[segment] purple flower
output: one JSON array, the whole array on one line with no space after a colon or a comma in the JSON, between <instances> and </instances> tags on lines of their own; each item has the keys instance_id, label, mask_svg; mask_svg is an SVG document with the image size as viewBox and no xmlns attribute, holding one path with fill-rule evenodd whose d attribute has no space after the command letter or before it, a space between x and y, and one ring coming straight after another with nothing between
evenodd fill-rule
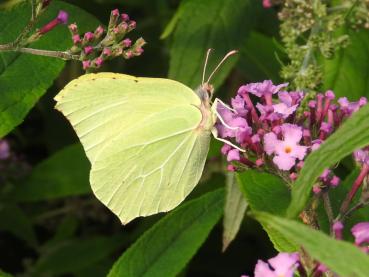
<instances>
[{"instance_id":1,"label":"purple flower","mask_svg":"<svg viewBox=\"0 0 369 277\"><path fill-rule=\"evenodd\" d=\"M62 10L60 10L58 16L57 15L57 20L62 24L67 24L68 20L68 13Z\"/></svg>"},{"instance_id":2,"label":"purple flower","mask_svg":"<svg viewBox=\"0 0 369 277\"><path fill-rule=\"evenodd\" d=\"M365 164L369 166L369 150L366 148L362 149L360 149L353 152L354 160L362 165L364 165Z\"/></svg>"},{"instance_id":3,"label":"purple flower","mask_svg":"<svg viewBox=\"0 0 369 277\"><path fill-rule=\"evenodd\" d=\"M334 233L335 235L336 240L337 239L342 240L343 236L343 232L344 226L342 222L341 221L337 221L333 224L332 229Z\"/></svg>"},{"instance_id":4,"label":"purple flower","mask_svg":"<svg viewBox=\"0 0 369 277\"><path fill-rule=\"evenodd\" d=\"M222 120L225 124L219 122L216 126L220 137L225 138L227 137L232 138L236 138L237 143L242 143L247 136L251 135L252 130L248 125L246 119L242 117L237 116L229 107L227 107L220 103L217 106L217 111Z\"/></svg>"},{"instance_id":5,"label":"purple flower","mask_svg":"<svg viewBox=\"0 0 369 277\"><path fill-rule=\"evenodd\" d=\"M9 158L10 156L10 148L9 144L6 140L0 139L0 160L4 160Z\"/></svg>"},{"instance_id":6,"label":"purple flower","mask_svg":"<svg viewBox=\"0 0 369 277\"><path fill-rule=\"evenodd\" d=\"M369 222L362 222L353 226L351 230L352 233L355 238L355 243L356 245L360 245L364 243L369 243Z\"/></svg>"},{"instance_id":7,"label":"purple flower","mask_svg":"<svg viewBox=\"0 0 369 277\"><path fill-rule=\"evenodd\" d=\"M45 25L37 32L42 35L50 31L60 24L66 24L68 20L68 13L64 11L60 10L58 15L56 18Z\"/></svg>"},{"instance_id":8,"label":"purple flower","mask_svg":"<svg viewBox=\"0 0 369 277\"><path fill-rule=\"evenodd\" d=\"M236 160L234 161L238 161L240 160L240 156L239 151L238 149L233 149L229 151L227 155L227 160L228 162L232 161Z\"/></svg>"},{"instance_id":9,"label":"purple flower","mask_svg":"<svg viewBox=\"0 0 369 277\"><path fill-rule=\"evenodd\" d=\"M302 128L296 125L290 124L282 124L281 129L283 140L279 140L276 134L272 132L267 133L264 137L264 149L268 155L275 154L273 161L279 169L284 170L289 170L296 164L296 159L303 160L306 154L307 148L308 147L299 145L299 143L302 137Z\"/></svg>"},{"instance_id":10,"label":"purple flower","mask_svg":"<svg viewBox=\"0 0 369 277\"><path fill-rule=\"evenodd\" d=\"M288 86L288 83L281 84L276 86L274 85L273 84L271 80L266 80L261 83L252 83L242 86L239 91L244 92L248 92L253 94L259 97L266 96L264 95L269 94L271 95L276 93L281 89Z\"/></svg>"},{"instance_id":11,"label":"purple flower","mask_svg":"<svg viewBox=\"0 0 369 277\"><path fill-rule=\"evenodd\" d=\"M280 253L276 256L268 260L268 263L261 261L263 260L258 260L255 268L254 275L256 277L281 277L279 276L288 277L293 277L294 273L298 266L299 258L298 253Z\"/></svg>"},{"instance_id":12,"label":"purple flower","mask_svg":"<svg viewBox=\"0 0 369 277\"><path fill-rule=\"evenodd\" d=\"M345 97L343 97L338 99L338 104L339 102L342 111L347 114L350 115L358 110L359 110L359 108L363 106L367 103L367 99L365 97L361 97L359 101L355 102L349 102L347 98Z\"/></svg>"},{"instance_id":13,"label":"purple flower","mask_svg":"<svg viewBox=\"0 0 369 277\"><path fill-rule=\"evenodd\" d=\"M247 112L247 108L245 106L245 102L243 98L241 96L237 95L236 97L231 99L231 103L233 108L239 116L246 116L248 111Z\"/></svg>"}]
</instances>

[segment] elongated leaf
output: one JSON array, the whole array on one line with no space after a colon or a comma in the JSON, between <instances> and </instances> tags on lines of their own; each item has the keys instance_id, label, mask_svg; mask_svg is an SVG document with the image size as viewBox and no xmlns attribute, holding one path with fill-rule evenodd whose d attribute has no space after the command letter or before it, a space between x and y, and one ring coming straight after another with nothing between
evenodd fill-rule
<instances>
[{"instance_id":1,"label":"elongated leaf","mask_svg":"<svg viewBox=\"0 0 369 277\"><path fill-rule=\"evenodd\" d=\"M353 245L347 242L336 240L321 232L312 229L298 222L271 215L266 213L258 212L255 215L256 219L273 229L277 230L302 247L315 259L323 263L340 276L351 276L364 277L369 276L369 257L366 255L359 249Z\"/></svg>"},{"instance_id":2,"label":"elongated leaf","mask_svg":"<svg viewBox=\"0 0 369 277\"><path fill-rule=\"evenodd\" d=\"M339 51L332 60L324 60L324 64L323 69L324 69L323 80L324 88L334 90L335 94L341 97L346 96L352 100L356 100L362 96L369 96L369 80L367 75L369 70L369 65L367 61L369 60L369 30L363 30L358 31L350 30L345 30L350 37L350 43L347 47Z\"/></svg>"},{"instance_id":3,"label":"elongated leaf","mask_svg":"<svg viewBox=\"0 0 369 277\"><path fill-rule=\"evenodd\" d=\"M64 61L52 58L7 52L0 52L0 137L4 136L20 123L42 95L43 95L60 73L65 63ZM12 42L23 28L26 24L30 16L30 12L29 1L25 1L19 5L15 6L11 10L0 11L0 44ZM72 5L57 1L53 1L48 10L42 17L38 26L42 25L56 17L59 10L66 10L69 14L70 22L78 22L81 31L85 31L97 27L98 22L95 18L84 11ZM37 42L29 46L38 49L61 50L66 50L72 45L70 35L67 27L62 25L47 34Z\"/></svg>"},{"instance_id":4,"label":"elongated leaf","mask_svg":"<svg viewBox=\"0 0 369 277\"><path fill-rule=\"evenodd\" d=\"M298 179L294 184L292 190L292 200L288 209L287 212L288 217L296 217L305 206L308 200L313 186L316 180L325 169L337 162L357 149L365 146L369 144L369 104L363 107L350 118L331 136L324 142L318 150L310 154L306 160L303 168Z\"/></svg>"},{"instance_id":5,"label":"elongated leaf","mask_svg":"<svg viewBox=\"0 0 369 277\"><path fill-rule=\"evenodd\" d=\"M0 277L12 277L13 275L3 272L0 268Z\"/></svg>"},{"instance_id":6,"label":"elongated leaf","mask_svg":"<svg viewBox=\"0 0 369 277\"><path fill-rule=\"evenodd\" d=\"M243 219L245 215L245 212L247 207L247 203L236 181L234 173L227 173L226 192L226 199L224 211L223 228L223 251L225 251L229 245L235 238L240 228Z\"/></svg>"},{"instance_id":7,"label":"elongated leaf","mask_svg":"<svg viewBox=\"0 0 369 277\"><path fill-rule=\"evenodd\" d=\"M80 144L74 144L61 150L46 160L37 165L33 170L30 176L17 186L11 194L11 198L17 201L37 201L74 195L78 195L90 193L91 191L88 178L90 165Z\"/></svg>"},{"instance_id":8,"label":"elongated leaf","mask_svg":"<svg viewBox=\"0 0 369 277\"><path fill-rule=\"evenodd\" d=\"M259 172L254 170L249 170L239 174L237 174L237 181L252 210L257 211L264 211L273 214L280 215L284 215L290 201L290 194L286 186L279 177L266 173ZM262 224L263 227L267 233L275 248L279 251L291 252L298 250L297 246L281 233L269 228L269 226Z\"/></svg>"},{"instance_id":9,"label":"elongated leaf","mask_svg":"<svg viewBox=\"0 0 369 277\"><path fill-rule=\"evenodd\" d=\"M205 55L208 48L215 48L208 65L209 71L214 68L224 54L234 49L238 49L243 43L253 23L253 18L258 5L251 5L252 1L246 0L231 0L227 1L219 0L206 0L202 1L192 0L187 0L181 6L179 14L175 19L178 23L173 34L173 39L170 51L170 62L169 77L180 81L194 88L200 85ZM232 57L227 63L223 65L213 82L215 86L219 86L224 80L227 75L236 62L237 57Z\"/></svg>"},{"instance_id":10,"label":"elongated leaf","mask_svg":"<svg viewBox=\"0 0 369 277\"><path fill-rule=\"evenodd\" d=\"M57 244L53 244L45 249L42 249L41 257L36 263L33 269L33 276L57 276L63 274L71 273L86 268L90 265L102 260L113 253L120 247L122 239L122 235L117 235L110 237L95 237L62 241Z\"/></svg>"},{"instance_id":11,"label":"elongated leaf","mask_svg":"<svg viewBox=\"0 0 369 277\"><path fill-rule=\"evenodd\" d=\"M204 241L213 227L217 222L221 216L224 203L224 190L220 189L188 202L167 215L151 228L120 257L111 270L108 277L133 276L148 276L153 277L158 276L175 276L181 271Z\"/></svg>"}]
</instances>

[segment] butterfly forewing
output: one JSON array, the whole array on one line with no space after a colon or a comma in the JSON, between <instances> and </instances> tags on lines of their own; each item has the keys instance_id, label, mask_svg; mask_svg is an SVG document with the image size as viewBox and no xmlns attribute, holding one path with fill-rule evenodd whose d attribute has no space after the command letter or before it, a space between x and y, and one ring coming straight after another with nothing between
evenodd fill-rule
<instances>
[{"instance_id":1,"label":"butterfly forewing","mask_svg":"<svg viewBox=\"0 0 369 277\"><path fill-rule=\"evenodd\" d=\"M144 216L172 209L182 201L199 181L205 162L210 140L209 131L197 128L203 118L200 110L201 100L192 90L180 83L166 79L138 78L126 75L106 74L90 74L71 82L56 98L58 108L70 121L81 141L92 166L90 177L91 186L97 197L126 223L138 216Z\"/></svg>"}]
</instances>

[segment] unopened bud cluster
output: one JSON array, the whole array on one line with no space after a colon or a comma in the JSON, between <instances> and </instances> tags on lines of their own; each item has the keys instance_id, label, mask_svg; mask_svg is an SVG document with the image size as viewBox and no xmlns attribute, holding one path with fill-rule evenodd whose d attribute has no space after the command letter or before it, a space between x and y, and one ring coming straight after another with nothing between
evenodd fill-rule
<instances>
[{"instance_id":1,"label":"unopened bud cluster","mask_svg":"<svg viewBox=\"0 0 369 277\"><path fill-rule=\"evenodd\" d=\"M362 27L369 28L369 1L365 0L361 1L351 0L339 2L318 0L309 0L305 1L295 0L284 0L282 4L282 8L279 13L279 17L281 21L281 36L288 56L290 60L289 64L283 67L281 74L284 79L291 80L292 87L297 89L314 90L320 85L322 77L322 73L316 58L322 56L327 59L332 58L335 52L342 48L347 46L349 42L349 34L340 34L336 31L347 25L356 28ZM264 7L269 7L279 3L276 1L263 1Z\"/></svg>"},{"instance_id":2,"label":"unopened bud cluster","mask_svg":"<svg viewBox=\"0 0 369 277\"><path fill-rule=\"evenodd\" d=\"M145 43L144 39L140 38L133 42L128 38L126 38L126 35L136 28L136 22L130 19L128 15L124 13L121 13L116 9L111 12L110 22L107 29L99 25L94 32L88 32L81 35L78 30L78 26L74 23L69 25L69 29L72 35L73 45L69 51L72 55L79 55L79 59L82 63L85 70L92 70L101 67L103 63L116 57L122 57L126 59L141 55L144 51L142 47Z\"/></svg>"}]
</instances>

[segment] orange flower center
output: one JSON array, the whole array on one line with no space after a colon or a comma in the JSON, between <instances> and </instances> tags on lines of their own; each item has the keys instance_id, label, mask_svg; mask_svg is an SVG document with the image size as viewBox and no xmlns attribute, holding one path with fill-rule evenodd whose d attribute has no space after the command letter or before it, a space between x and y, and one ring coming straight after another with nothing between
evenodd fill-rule
<instances>
[{"instance_id":1,"label":"orange flower center","mask_svg":"<svg viewBox=\"0 0 369 277\"><path fill-rule=\"evenodd\" d=\"M293 149L289 146L286 146L284 149L285 153L287 153L287 154L291 152L292 150Z\"/></svg>"}]
</instances>

